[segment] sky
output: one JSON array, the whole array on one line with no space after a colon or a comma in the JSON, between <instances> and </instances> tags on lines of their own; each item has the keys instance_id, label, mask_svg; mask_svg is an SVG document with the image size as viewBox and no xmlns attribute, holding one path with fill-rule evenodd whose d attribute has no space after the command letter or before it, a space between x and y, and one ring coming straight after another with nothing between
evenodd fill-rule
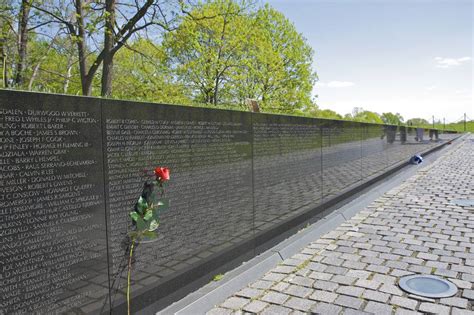
<instances>
[{"instance_id":1,"label":"sky","mask_svg":"<svg viewBox=\"0 0 474 315\"><path fill-rule=\"evenodd\" d=\"M314 49L314 67L319 77L312 94L318 96L317 103L321 109L330 109L342 114L350 113L355 106L380 113L387 112L399 112L405 119L419 117L432 121L432 115L436 120L457 121L465 113L474 120L473 55L473 21L474 1L467 0L266 0L260 2L267 2L286 16Z\"/></svg>"}]
</instances>

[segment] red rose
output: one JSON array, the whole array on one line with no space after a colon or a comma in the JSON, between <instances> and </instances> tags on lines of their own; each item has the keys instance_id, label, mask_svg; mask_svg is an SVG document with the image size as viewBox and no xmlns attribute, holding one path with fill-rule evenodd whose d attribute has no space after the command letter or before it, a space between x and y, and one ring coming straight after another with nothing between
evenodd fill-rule
<instances>
[{"instance_id":1,"label":"red rose","mask_svg":"<svg viewBox=\"0 0 474 315\"><path fill-rule=\"evenodd\" d=\"M170 172L168 168L160 167L156 167L158 168L155 168L154 172L157 179L158 180L162 182L168 181L170 178Z\"/></svg>"}]
</instances>

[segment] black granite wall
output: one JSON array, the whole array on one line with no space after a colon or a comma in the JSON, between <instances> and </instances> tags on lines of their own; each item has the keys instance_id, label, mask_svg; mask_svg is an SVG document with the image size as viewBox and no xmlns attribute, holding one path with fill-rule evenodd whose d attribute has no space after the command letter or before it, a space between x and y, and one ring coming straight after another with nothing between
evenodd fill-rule
<instances>
[{"instance_id":1,"label":"black granite wall","mask_svg":"<svg viewBox=\"0 0 474 315\"><path fill-rule=\"evenodd\" d=\"M72 310L94 311L101 308L109 293L109 278L107 260L107 238L106 229L102 133L100 100L85 98L40 94L0 91L0 289L0 308L4 314L62 313Z\"/></svg>"},{"instance_id":2,"label":"black granite wall","mask_svg":"<svg viewBox=\"0 0 474 315\"><path fill-rule=\"evenodd\" d=\"M412 128L231 111L0 90L0 314L119 313L125 312L126 258L124 240L131 227L128 215L141 191L144 178L142 170L164 165L172 170L167 194L171 201L170 209L162 217L157 240L138 246L133 273L133 308L137 310L156 302L232 260L257 254L259 247L278 231L290 230L289 220L304 214L348 189L384 172L391 167L456 136L439 131L439 140Z\"/></svg>"}]
</instances>

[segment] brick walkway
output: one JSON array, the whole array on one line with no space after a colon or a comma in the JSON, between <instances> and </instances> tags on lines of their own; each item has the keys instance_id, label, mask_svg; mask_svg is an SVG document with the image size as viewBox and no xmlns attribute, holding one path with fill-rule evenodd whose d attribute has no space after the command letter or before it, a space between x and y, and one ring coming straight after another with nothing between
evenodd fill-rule
<instances>
[{"instance_id":1,"label":"brick walkway","mask_svg":"<svg viewBox=\"0 0 474 315\"><path fill-rule=\"evenodd\" d=\"M299 253L268 272L265 276L251 284L208 312L208 314L235 314L248 313L271 314L302 314L306 313L327 314L410 314L429 313L474 315L474 207L465 207L452 204L453 199L474 199L474 140L471 136L431 165L418 171L416 175L398 187L385 194L344 224L310 244ZM458 286L459 291L454 298L428 299L407 294L398 288L398 277L416 273L432 274L447 278Z\"/></svg>"}]
</instances>

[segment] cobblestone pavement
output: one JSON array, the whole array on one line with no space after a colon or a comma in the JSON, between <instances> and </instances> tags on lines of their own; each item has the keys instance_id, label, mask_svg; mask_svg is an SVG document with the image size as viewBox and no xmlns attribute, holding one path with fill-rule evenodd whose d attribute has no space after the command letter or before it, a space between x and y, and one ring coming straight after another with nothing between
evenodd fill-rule
<instances>
[{"instance_id":1,"label":"cobblestone pavement","mask_svg":"<svg viewBox=\"0 0 474 315\"><path fill-rule=\"evenodd\" d=\"M314 241L300 252L273 269L264 276L232 296L208 312L208 314L234 314L247 313L270 314L416 314L425 313L474 315L474 207L454 205L454 199L474 199L474 136L445 153L445 154L431 165L421 169L407 181L384 195L333 231ZM398 286L399 276L420 273L437 275L448 279L457 285L459 290L455 297L436 299L421 298L401 291Z\"/></svg>"}]
</instances>

